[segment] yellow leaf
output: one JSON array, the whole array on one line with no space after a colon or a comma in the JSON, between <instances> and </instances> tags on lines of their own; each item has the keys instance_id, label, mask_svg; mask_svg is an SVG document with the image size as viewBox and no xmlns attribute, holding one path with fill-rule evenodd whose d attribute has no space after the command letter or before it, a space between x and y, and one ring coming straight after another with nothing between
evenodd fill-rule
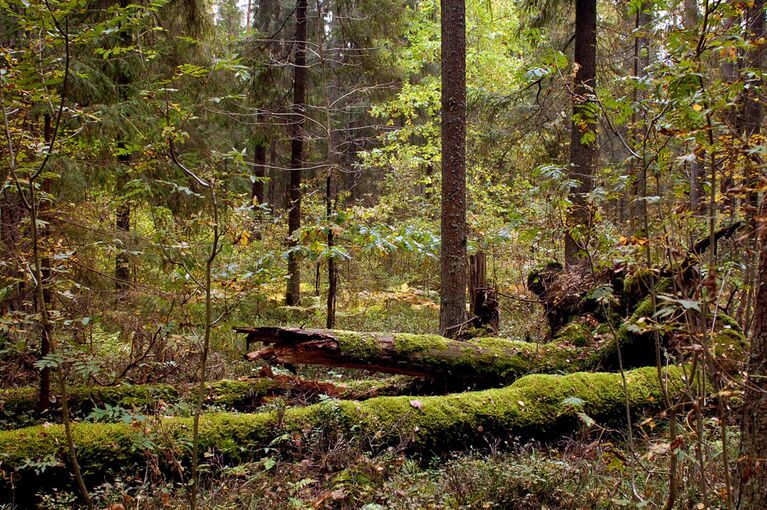
<instances>
[{"instance_id":1,"label":"yellow leaf","mask_svg":"<svg viewBox=\"0 0 767 510\"><path fill-rule=\"evenodd\" d=\"M250 238L250 234L246 231L242 231L242 232L240 236L240 244L243 246L247 246L249 243Z\"/></svg>"}]
</instances>

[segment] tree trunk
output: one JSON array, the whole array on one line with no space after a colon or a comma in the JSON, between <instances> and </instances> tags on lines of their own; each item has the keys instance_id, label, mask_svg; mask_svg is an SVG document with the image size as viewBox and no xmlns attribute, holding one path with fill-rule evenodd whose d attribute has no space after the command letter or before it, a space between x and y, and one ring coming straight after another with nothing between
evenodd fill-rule
<instances>
[{"instance_id":1,"label":"tree trunk","mask_svg":"<svg viewBox=\"0 0 767 510\"><path fill-rule=\"evenodd\" d=\"M520 437L540 439L555 438L579 429L579 411L599 422L614 424L625 423L625 402L629 401L633 412L643 414L658 410L662 405L662 389L655 366L625 372L626 389L620 374L582 373L567 375L535 375L524 378L506 388L430 397L379 397L363 401L333 400L320 404L274 412L251 414L216 413L203 415L201 422L201 449L222 458L225 463L246 462L262 457L264 450L308 444L302 434L319 428L384 449L389 445L429 454L483 445L488 439ZM110 476L145 469L148 453L174 451L189 442L191 418L162 418L161 435L134 424L76 423L73 428L83 469L92 484L101 483ZM30 465L29 459L41 459L62 450L63 430L57 425L0 432L0 449L3 453L4 469L14 471L13 489L8 478L0 479L0 502L7 502L15 495L17 505L22 497L32 499L37 492L69 484L69 477L61 464L50 466L43 472ZM686 386L683 369L672 366L663 371L668 393L674 398L683 394ZM160 468L170 473L177 472L178 463L163 463L160 455ZM148 433L152 433L152 452L144 450ZM291 441L274 441L287 434Z\"/></svg>"},{"instance_id":2,"label":"tree trunk","mask_svg":"<svg viewBox=\"0 0 767 510\"><path fill-rule=\"evenodd\" d=\"M286 305L299 305L301 298L300 281L300 258L296 249L297 241L291 237L301 227L301 193L303 158L303 143L304 137L303 128L306 114L305 101L306 77L306 20L307 0L296 0L296 23L295 36L293 100L294 119L291 128L291 150L289 191L290 207L288 221L288 246L291 250L288 256L288 273L289 277L286 294Z\"/></svg>"},{"instance_id":3,"label":"tree trunk","mask_svg":"<svg viewBox=\"0 0 767 510\"><path fill-rule=\"evenodd\" d=\"M442 143L442 194L440 262L441 266L440 303L440 331L443 335L451 337L457 336L466 321L466 302L467 270L466 253L467 245L465 150L466 120L466 83L465 60L466 41L465 28L465 0L441 0L442 93L441 139Z\"/></svg>"},{"instance_id":4,"label":"tree trunk","mask_svg":"<svg viewBox=\"0 0 767 510\"><path fill-rule=\"evenodd\" d=\"M762 231L761 240L762 247L758 272L758 287L756 297L751 350L748 367L748 376L744 401L749 403L743 406L742 439L740 464L741 480L741 510L762 510L767 508L767 418L767 355L767 251L764 247L767 235Z\"/></svg>"},{"instance_id":5,"label":"tree trunk","mask_svg":"<svg viewBox=\"0 0 767 510\"><path fill-rule=\"evenodd\" d=\"M116 194L119 200L115 215L115 226L119 243L115 258L115 287L118 292L123 291L130 286L130 263L127 251L127 245L129 240L131 219L131 207L129 201L124 197L125 187L129 181L128 174L131 157L125 141L121 141L117 144L119 152L117 158L118 164L116 182ZM132 81L128 71L124 68L126 64L122 62L119 66L115 80L121 101L126 102L129 97L129 86ZM128 28L120 33L121 46L128 47L132 44L132 31ZM120 0L120 8L127 8L129 0Z\"/></svg>"},{"instance_id":6,"label":"tree trunk","mask_svg":"<svg viewBox=\"0 0 767 510\"><path fill-rule=\"evenodd\" d=\"M593 174L597 153L596 137L597 119L597 107L594 100L594 88L596 84L596 36L597 0L576 0L574 65L576 70L573 90L571 139L570 148L570 178L578 184L570 192L572 207L569 214L567 231L565 237L565 261L568 266L578 265L583 259L583 241L590 226L590 215L586 201L587 195L593 190L594 182Z\"/></svg>"},{"instance_id":7,"label":"tree trunk","mask_svg":"<svg viewBox=\"0 0 767 510\"><path fill-rule=\"evenodd\" d=\"M288 375L274 375L267 367L258 378L213 381L206 384L208 391L205 401L206 406L250 413L278 396L289 402L304 405L319 401L321 395L354 400L363 400L380 396L391 396L407 394L422 390L423 384L418 380L396 376L382 379L366 379L343 382L316 381ZM95 407L122 406L143 413L154 413L165 404L182 402L194 397L195 388L190 385L150 384L123 384L115 386L72 386L67 393L70 413L74 417L86 417ZM17 427L18 419L26 426L32 423L54 422L60 423L61 418L59 405L52 406L41 414L37 414L37 390L31 387L0 389L0 399L4 403L0 411L0 430L9 430Z\"/></svg>"},{"instance_id":8,"label":"tree trunk","mask_svg":"<svg viewBox=\"0 0 767 510\"><path fill-rule=\"evenodd\" d=\"M326 327L329 329L335 328L337 295L337 280L338 274L336 264L336 260L333 251L335 244L335 236L333 227L329 224L327 236L327 244L330 255L328 258L328 288L326 304ZM326 218L329 223L333 221L334 198L333 189L333 170L331 166L326 183Z\"/></svg>"},{"instance_id":9,"label":"tree trunk","mask_svg":"<svg viewBox=\"0 0 767 510\"><path fill-rule=\"evenodd\" d=\"M650 14L646 10L650 7L644 3L635 6L637 11L635 15L635 29L636 33L634 46L633 73L638 82L646 75L646 69L649 65L649 42L646 32L651 19ZM644 226L644 219L648 213L647 206L647 166L644 158L634 160L634 186L632 214L633 233L641 237L645 237ZM640 137L643 132L644 118L636 111L633 116L634 127L633 131L634 145L641 152L642 141ZM637 87L634 93L634 102L639 103L645 98L645 93Z\"/></svg>"},{"instance_id":10,"label":"tree trunk","mask_svg":"<svg viewBox=\"0 0 767 510\"><path fill-rule=\"evenodd\" d=\"M487 277L487 258L485 252L478 252L470 256L469 263L470 272L469 283L470 315L470 323L473 329L486 329L494 334L498 334L499 328L499 314L497 297L494 290L489 287Z\"/></svg>"},{"instance_id":11,"label":"tree trunk","mask_svg":"<svg viewBox=\"0 0 767 510\"><path fill-rule=\"evenodd\" d=\"M754 510L767 508L767 418L767 334L767 247L767 233L762 225L759 230L751 222L748 226L756 232L758 241L756 247L759 251L756 296L754 305L751 341L751 352L747 371L748 376L744 401L749 403L743 407L741 458L741 510ZM764 0L757 0L748 11L748 37L757 46L747 53L746 60L749 67L760 70L764 67L764 44L762 40L765 30ZM761 91L762 81L754 78L753 88L748 89L744 105L744 123L746 140L750 145L752 136L760 134L763 114L760 99L753 91ZM756 185L759 177L756 164L746 161L748 188ZM753 217L758 193L749 189L747 202L754 210L748 215ZM766 211L762 203L762 215Z\"/></svg>"},{"instance_id":12,"label":"tree trunk","mask_svg":"<svg viewBox=\"0 0 767 510\"><path fill-rule=\"evenodd\" d=\"M743 117L744 137L748 146L747 150L762 143L757 137L760 133L763 120L763 111L762 106L763 96L762 92L763 82L757 75L750 75L747 81L749 86L744 91ZM747 67L760 73L764 68L764 58L765 44L763 39L765 35L765 0L756 0L748 10L747 17L747 36L752 45L745 54L745 63ZM746 213L748 218L754 218L758 207L758 192L754 189L758 186L759 176L758 163L749 156L746 161L746 186L748 190L746 198Z\"/></svg>"},{"instance_id":13,"label":"tree trunk","mask_svg":"<svg viewBox=\"0 0 767 510\"><path fill-rule=\"evenodd\" d=\"M700 214L703 210L703 205L704 193L703 182L705 171L704 159L705 155L698 146L693 146L693 152L695 157L690 164L690 208L693 214ZM688 31L695 33L697 29L699 20L699 13L697 0L684 0L684 28Z\"/></svg>"}]
</instances>

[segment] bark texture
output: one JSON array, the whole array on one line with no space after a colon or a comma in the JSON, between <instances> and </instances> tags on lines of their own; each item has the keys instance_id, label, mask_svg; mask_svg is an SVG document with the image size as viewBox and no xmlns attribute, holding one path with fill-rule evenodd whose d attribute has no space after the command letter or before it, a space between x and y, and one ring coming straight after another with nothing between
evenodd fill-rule
<instances>
[{"instance_id":1,"label":"bark texture","mask_svg":"<svg viewBox=\"0 0 767 510\"><path fill-rule=\"evenodd\" d=\"M578 265L583 259L583 241L590 225L590 215L586 201L587 196L593 189L594 183L593 176L597 153L596 135L597 119L597 106L594 100L594 88L596 84L596 21L597 5L596 0L576 0L574 52L575 79L573 89L572 119L570 153L570 177L577 185L571 189L570 196L572 204L568 220L568 230L565 237L565 261L568 266Z\"/></svg>"},{"instance_id":2,"label":"bark texture","mask_svg":"<svg viewBox=\"0 0 767 510\"><path fill-rule=\"evenodd\" d=\"M466 79L465 56L466 43L465 0L441 0L442 95L441 141L442 145L442 195L440 264L441 270L440 299L440 332L445 336L456 337L466 321L467 262L466 255L467 236L466 205L465 145L466 125Z\"/></svg>"},{"instance_id":3,"label":"bark texture","mask_svg":"<svg viewBox=\"0 0 767 510\"><path fill-rule=\"evenodd\" d=\"M296 23L295 34L293 100L294 118L291 128L291 149L289 191L290 208L288 218L288 248L295 248L298 244L291 236L301 227L301 202L302 196L301 189L303 166L304 126L306 111L305 105L306 85L306 39L307 23L306 18L307 0L296 0ZM300 255L294 250L290 250L288 257L288 273L289 277L286 294L286 305L298 305L301 299L300 282Z\"/></svg>"}]
</instances>

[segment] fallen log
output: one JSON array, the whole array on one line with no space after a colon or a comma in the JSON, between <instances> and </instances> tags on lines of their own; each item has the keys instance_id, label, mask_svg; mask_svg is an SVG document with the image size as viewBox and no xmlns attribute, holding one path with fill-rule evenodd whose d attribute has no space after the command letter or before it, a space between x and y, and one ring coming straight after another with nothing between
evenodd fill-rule
<instances>
[{"instance_id":1,"label":"fallen log","mask_svg":"<svg viewBox=\"0 0 767 510\"><path fill-rule=\"evenodd\" d=\"M636 333L638 317L632 317L632 321L614 331L603 324L600 329L592 329L573 323L561 332L557 342L541 344L497 338L477 338L466 341L457 341L434 335L395 333L370 333L330 330L290 328L236 328L238 332L247 334L249 342L262 342L265 348L245 355L251 361L262 359L282 364L307 364L364 369L388 373L403 374L441 381L451 390L504 386L525 375L535 373L562 374L584 371L612 371L618 369L617 344L622 345L624 369L652 365L655 361L655 346L652 334ZM717 352L732 360L741 358L748 345L736 324L720 320L712 345L718 346Z\"/></svg>"},{"instance_id":2,"label":"fallen log","mask_svg":"<svg viewBox=\"0 0 767 510\"><path fill-rule=\"evenodd\" d=\"M284 398L287 405L304 405L318 401L321 395L337 398L361 400L378 396L401 394L416 388L414 381L399 377L350 381L343 383L307 380L293 376L277 375L265 373L263 377L213 381L207 384L208 392L205 402L206 407L244 412L251 412L275 398ZM69 390L69 407L72 418L84 418L95 409L108 406L122 408L128 413L150 414L182 401L190 401L196 386L188 384L176 386L165 384L133 385L126 384L111 386L72 386ZM58 422L60 418L60 402L55 396L50 408L40 413L37 408L37 387L22 387L9 389L0 389L0 429L12 429L47 422Z\"/></svg>"},{"instance_id":3,"label":"fallen log","mask_svg":"<svg viewBox=\"0 0 767 510\"><path fill-rule=\"evenodd\" d=\"M200 433L201 445L206 455L228 464L263 458L265 448L287 454L316 446L318 438L336 434L373 450L397 445L411 452L429 455L480 444L486 439L516 437L543 439L570 434L578 428L579 412L599 422L619 423L625 418L625 398L621 375L609 373L576 373L564 376L548 375L528 375L507 388L429 397L378 397L364 401L332 400L306 407L256 414L215 413L202 415ZM88 483L93 485L145 469L148 461L159 472L180 474L179 459L188 459L192 418L165 418L157 421L106 424L78 423L72 426L81 469ZM64 429L58 424L0 432L0 503L14 498L22 505L37 492L72 486L66 460ZM659 409L663 400L661 383L653 366L625 372L628 397L633 413L647 413ZM671 366L663 373L664 383L672 398L682 394L686 385L682 368Z\"/></svg>"},{"instance_id":4,"label":"fallen log","mask_svg":"<svg viewBox=\"0 0 767 510\"><path fill-rule=\"evenodd\" d=\"M260 342L266 345L263 349L247 354L246 358L252 361L264 359L282 364L308 364L352 368L436 379L471 385L496 386L512 382L522 376L533 373L570 373L600 368L600 354L598 350L578 349L572 345L551 343L540 344L497 338L477 338L466 341L456 341L438 335L418 334L358 332L334 330L259 327L255 328L241 327L235 331L247 334L248 342Z\"/></svg>"}]
</instances>

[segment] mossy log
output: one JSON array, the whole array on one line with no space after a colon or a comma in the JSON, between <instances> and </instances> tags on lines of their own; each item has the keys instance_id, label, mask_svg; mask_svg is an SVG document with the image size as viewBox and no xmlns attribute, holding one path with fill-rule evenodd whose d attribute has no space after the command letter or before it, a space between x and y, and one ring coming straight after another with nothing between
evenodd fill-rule
<instances>
[{"instance_id":1,"label":"mossy log","mask_svg":"<svg viewBox=\"0 0 767 510\"><path fill-rule=\"evenodd\" d=\"M525 375L535 373L562 374L584 371L614 371L619 369L617 344L621 346L624 369L647 366L655 364L655 342L644 320L649 313L643 301L632 317L615 330L597 322L595 327L573 321L562 329L554 342L540 344L507 339L482 337L464 341L456 341L437 335L358 332L331 330L291 328L238 328L239 333L247 333L249 342L262 342L265 348L246 355L249 360L264 359L283 364L308 364L355 368L420 377L442 382L448 390L495 387L506 385ZM728 365L744 356L747 349L746 339L734 321L721 314L709 344L712 354ZM690 342L678 342L666 351L669 362L684 360ZM670 346L664 335L663 346Z\"/></svg>"},{"instance_id":2,"label":"mossy log","mask_svg":"<svg viewBox=\"0 0 767 510\"><path fill-rule=\"evenodd\" d=\"M530 375L505 388L428 397L379 397L363 401L333 400L305 407L255 414L213 413L202 416L200 437L203 450L226 464L263 458L265 449L302 452L317 445L318 438L343 437L375 450L394 445L401 446L414 453L431 454L481 444L488 438L521 437L543 439L574 433L578 427L578 413L585 413L598 422L619 423L625 416L625 394L620 374L608 373L577 373L568 375ZM191 436L191 418L165 418L152 422L103 424L79 423L72 427L81 468L89 484L96 485L117 475L135 473L146 467L148 458L159 471L179 474L178 459L187 460ZM0 500L31 498L35 491L70 486L71 481L62 459L66 458L63 426L48 425L0 432ZM662 388L655 367L625 372L628 397L632 411L646 413L662 407ZM664 374L664 382L671 396L683 394L685 386L683 369L672 366ZM45 469L40 473L41 461L45 461Z\"/></svg>"},{"instance_id":3,"label":"mossy log","mask_svg":"<svg viewBox=\"0 0 767 510\"><path fill-rule=\"evenodd\" d=\"M377 396L401 394L416 387L414 382L406 378L394 377L385 379L349 381L342 383L306 380L298 377L273 374L265 377L213 381L208 384L208 393L205 403L207 407L245 412L257 410L260 406L277 397L285 398L288 405L304 405L315 402L323 395L338 398L361 400ZM113 386L74 386L69 389L69 408L74 418L83 417L97 407L118 406L129 411L150 414L163 408L184 401L188 401L196 386L190 385L171 386L167 384L133 385L124 384ZM60 419L60 410L58 401L43 413L37 411L37 388L31 387L0 389L0 430L36 424L44 421L55 422Z\"/></svg>"},{"instance_id":4,"label":"mossy log","mask_svg":"<svg viewBox=\"0 0 767 510\"><path fill-rule=\"evenodd\" d=\"M438 335L394 333L357 332L334 330L259 327L255 328L237 328L238 332L248 334L248 342L262 342L265 348L245 355L252 361L262 359L284 364L307 364L354 368L428 378L455 383L451 387L478 385L484 387L508 384L522 376L533 373L568 373L599 369L601 365L601 352L597 349L579 349L572 344L558 343L541 344L498 338L477 338L466 341L451 340Z\"/></svg>"}]
</instances>

